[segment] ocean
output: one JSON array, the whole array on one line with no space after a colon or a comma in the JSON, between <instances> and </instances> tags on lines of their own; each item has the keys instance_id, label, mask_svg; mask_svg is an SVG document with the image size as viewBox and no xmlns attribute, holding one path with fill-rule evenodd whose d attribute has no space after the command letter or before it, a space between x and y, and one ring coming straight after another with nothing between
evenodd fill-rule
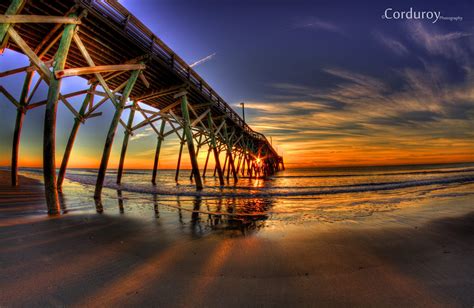
<instances>
[{"instance_id":1,"label":"ocean","mask_svg":"<svg viewBox=\"0 0 474 308\"><path fill-rule=\"evenodd\" d=\"M433 200L448 199L456 205L456 198L468 198L474 194L474 163L457 164L398 166L298 169L288 169L266 179L256 179L240 178L236 185L231 178L224 187L220 187L217 180L210 171L204 180L205 190L197 192L190 178L190 170L181 170L178 184L174 182L175 170L158 170L157 185L151 185L151 170L125 170L121 185L115 184L116 170L108 170L102 202L95 208L109 214L117 212L142 215L150 213L158 214L160 210L190 214L192 219L201 219L205 216L209 224L229 222L258 227L262 222L277 221L288 223L298 223L317 220L330 222L355 219L401 208L425 204L430 205ZM92 198L97 170L91 169L69 169L62 198L69 201L64 203L63 212L90 210L93 205ZM22 169L21 174L41 179L41 169Z\"/></svg>"}]
</instances>

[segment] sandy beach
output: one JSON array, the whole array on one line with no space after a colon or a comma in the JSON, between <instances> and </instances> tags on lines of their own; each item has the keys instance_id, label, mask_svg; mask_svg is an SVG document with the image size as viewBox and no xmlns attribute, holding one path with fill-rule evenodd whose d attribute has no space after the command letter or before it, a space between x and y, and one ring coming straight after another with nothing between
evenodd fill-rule
<instances>
[{"instance_id":1,"label":"sandy beach","mask_svg":"<svg viewBox=\"0 0 474 308\"><path fill-rule=\"evenodd\" d=\"M184 306L188 307L287 306L456 306L472 307L474 303L474 214L470 197L459 199L457 204L447 204L442 200L436 203L381 213L361 218L334 222L306 222L299 224L284 224L267 222L265 226L246 232L230 228L216 228L200 233L202 226L194 224L190 214L185 213L178 219L175 210L160 207L158 214L139 219L126 211L133 206L133 200L125 202L125 214L112 213L107 207L103 214L84 211L71 212L57 217L48 217L44 212L43 189L39 181L22 177L20 188L10 188L8 173L2 170L0 177L0 306Z\"/></svg>"}]
</instances>

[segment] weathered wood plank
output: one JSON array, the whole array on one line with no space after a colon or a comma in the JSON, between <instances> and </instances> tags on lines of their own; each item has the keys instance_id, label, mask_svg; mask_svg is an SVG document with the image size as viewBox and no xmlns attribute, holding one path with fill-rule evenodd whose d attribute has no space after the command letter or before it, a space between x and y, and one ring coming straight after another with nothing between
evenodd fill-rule
<instances>
[{"instance_id":1,"label":"weathered wood plank","mask_svg":"<svg viewBox=\"0 0 474 308\"><path fill-rule=\"evenodd\" d=\"M75 76L93 74L107 72L125 71L132 70L142 70L147 67L143 64L124 64L120 65L111 65L95 66L76 68L67 69L63 70L55 71L55 78L62 78L71 76Z\"/></svg>"},{"instance_id":2,"label":"weathered wood plank","mask_svg":"<svg viewBox=\"0 0 474 308\"><path fill-rule=\"evenodd\" d=\"M76 17L54 16L30 15L0 15L0 23L11 23L9 24L18 23L49 23L70 24L81 24L81 21Z\"/></svg>"}]
</instances>

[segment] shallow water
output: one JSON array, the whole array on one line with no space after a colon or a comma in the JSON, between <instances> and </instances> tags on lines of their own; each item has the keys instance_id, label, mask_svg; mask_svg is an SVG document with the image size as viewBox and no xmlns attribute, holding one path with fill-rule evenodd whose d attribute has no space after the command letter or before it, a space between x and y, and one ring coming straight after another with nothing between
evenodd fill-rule
<instances>
[{"instance_id":1,"label":"shallow water","mask_svg":"<svg viewBox=\"0 0 474 308\"><path fill-rule=\"evenodd\" d=\"M116 170L110 170L107 175L102 201L94 206L92 195L97 170L89 169L69 169L62 197L65 201L63 211L68 212L97 210L108 214L117 213L140 217L150 217L151 212L156 217L163 213L177 213L180 221L187 220L203 222L210 227L244 227L256 228L276 222L297 223L316 220L330 222L353 219L421 204L429 204L431 200L441 199L451 199L455 205L456 198L468 198L474 194L474 164L447 165L314 169L298 169L282 171L270 178L263 180L240 178L236 186L231 179L225 187L219 187L217 179L211 176L204 179L205 189L196 193L193 183L189 180L190 170L181 170L179 185L174 182L175 170L159 170L156 187L151 184L151 170L127 170L120 185L115 184ZM41 169L22 169L23 174L41 179Z\"/></svg>"}]
</instances>

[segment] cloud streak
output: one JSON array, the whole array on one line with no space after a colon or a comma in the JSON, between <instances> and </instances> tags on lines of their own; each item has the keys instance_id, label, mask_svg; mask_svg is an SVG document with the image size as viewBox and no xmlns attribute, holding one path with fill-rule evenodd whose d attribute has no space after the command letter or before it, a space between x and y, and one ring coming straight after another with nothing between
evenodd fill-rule
<instances>
[{"instance_id":1,"label":"cloud streak","mask_svg":"<svg viewBox=\"0 0 474 308\"><path fill-rule=\"evenodd\" d=\"M143 131L136 133L132 136L131 135L130 139L135 141L141 139L151 136L155 134L154 130L150 127L146 127Z\"/></svg>"},{"instance_id":2,"label":"cloud streak","mask_svg":"<svg viewBox=\"0 0 474 308\"><path fill-rule=\"evenodd\" d=\"M189 65L189 66L193 68L206 62L210 61L216 54L215 52L211 54Z\"/></svg>"},{"instance_id":3,"label":"cloud streak","mask_svg":"<svg viewBox=\"0 0 474 308\"><path fill-rule=\"evenodd\" d=\"M448 59L452 60L462 65L465 69L470 71L472 54L472 50L470 50L463 45L463 40L473 35L464 31L448 32L442 32L434 28L427 29L421 22L407 24L407 27L413 42L427 51L430 55L439 56L443 56Z\"/></svg>"},{"instance_id":4,"label":"cloud streak","mask_svg":"<svg viewBox=\"0 0 474 308\"><path fill-rule=\"evenodd\" d=\"M335 33L342 35L344 35L344 33L343 29L334 23L317 18L314 17L304 22L297 23L294 28L298 29L302 29L306 28L307 29L320 30Z\"/></svg>"},{"instance_id":5,"label":"cloud streak","mask_svg":"<svg viewBox=\"0 0 474 308\"><path fill-rule=\"evenodd\" d=\"M401 42L390 37L378 31L373 31L373 35L378 42L379 42L389 50L397 55L402 56L409 54L408 48L402 43Z\"/></svg>"}]
</instances>

